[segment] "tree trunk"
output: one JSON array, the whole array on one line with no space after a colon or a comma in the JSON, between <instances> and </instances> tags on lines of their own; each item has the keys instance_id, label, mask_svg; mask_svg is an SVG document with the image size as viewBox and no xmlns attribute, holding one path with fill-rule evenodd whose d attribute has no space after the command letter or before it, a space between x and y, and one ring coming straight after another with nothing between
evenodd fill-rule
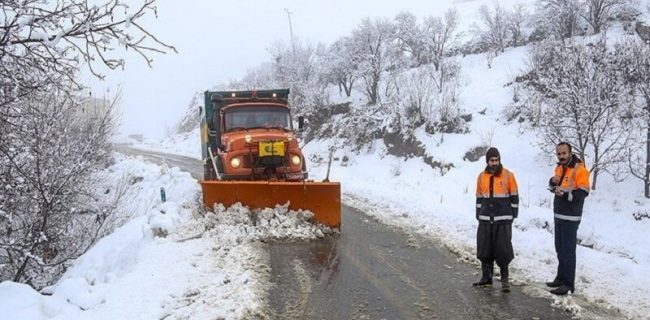
<instances>
[{"instance_id":1,"label":"tree trunk","mask_svg":"<svg viewBox=\"0 0 650 320\"><path fill-rule=\"evenodd\" d=\"M646 162L644 179L644 194L646 198L650 198L650 119L649 121L647 130L646 143Z\"/></svg>"},{"instance_id":2,"label":"tree trunk","mask_svg":"<svg viewBox=\"0 0 650 320\"><path fill-rule=\"evenodd\" d=\"M25 257L25 259L19 268L14 275L13 279L12 280L13 282L20 283L20 280L22 277L28 262L30 258L29 257Z\"/></svg>"},{"instance_id":3,"label":"tree trunk","mask_svg":"<svg viewBox=\"0 0 650 320\"><path fill-rule=\"evenodd\" d=\"M346 86L345 83L343 86L347 97L349 98L351 95L354 82L354 80L350 78L349 85Z\"/></svg>"},{"instance_id":4,"label":"tree trunk","mask_svg":"<svg viewBox=\"0 0 650 320\"><path fill-rule=\"evenodd\" d=\"M596 144L594 147L594 161L592 175L593 173L593 178L591 188L591 190L596 190L597 180L599 172L599 168L600 162L599 163L600 157L599 148ZM585 161L586 157L585 159L584 151L582 151L582 160Z\"/></svg>"},{"instance_id":5,"label":"tree trunk","mask_svg":"<svg viewBox=\"0 0 650 320\"><path fill-rule=\"evenodd\" d=\"M372 105L376 104L378 99L378 98L379 76L373 76L372 81L371 87L369 89L370 99L369 104Z\"/></svg>"},{"instance_id":6,"label":"tree trunk","mask_svg":"<svg viewBox=\"0 0 650 320\"><path fill-rule=\"evenodd\" d=\"M601 32L601 27L599 23L595 23L592 27L593 27L594 34L597 34Z\"/></svg>"}]
</instances>

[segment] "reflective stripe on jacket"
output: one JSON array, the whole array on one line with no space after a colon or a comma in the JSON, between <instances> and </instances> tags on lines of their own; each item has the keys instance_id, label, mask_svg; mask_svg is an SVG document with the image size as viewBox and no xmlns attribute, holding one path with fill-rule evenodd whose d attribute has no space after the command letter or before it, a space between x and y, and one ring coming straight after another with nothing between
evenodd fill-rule
<instances>
[{"instance_id":1,"label":"reflective stripe on jacket","mask_svg":"<svg viewBox=\"0 0 650 320\"><path fill-rule=\"evenodd\" d=\"M584 163L574 154L566 166L558 165L555 169L555 176L562 178L557 187L565 193L562 197L555 195L554 200L554 210L555 218L560 219L565 221L580 222L583 210L584 200L588 195L590 189L589 172Z\"/></svg>"},{"instance_id":2,"label":"reflective stripe on jacket","mask_svg":"<svg viewBox=\"0 0 650 320\"><path fill-rule=\"evenodd\" d=\"M477 180L476 195L476 217L480 223L505 223L510 222L518 216L518 205L519 201L517 184L514 175L503 167L501 171L498 175L494 175L484 170L479 175Z\"/></svg>"}]
</instances>

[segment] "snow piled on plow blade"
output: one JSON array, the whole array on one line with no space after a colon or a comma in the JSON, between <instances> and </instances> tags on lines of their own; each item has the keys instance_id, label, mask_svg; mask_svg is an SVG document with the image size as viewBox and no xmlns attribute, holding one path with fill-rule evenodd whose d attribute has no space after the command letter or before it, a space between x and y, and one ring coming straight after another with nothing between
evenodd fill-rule
<instances>
[{"instance_id":1,"label":"snow piled on plow blade","mask_svg":"<svg viewBox=\"0 0 650 320\"><path fill-rule=\"evenodd\" d=\"M289 209L289 204L277 205L273 208L250 209L240 203L236 203L227 208L222 204L214 204L214 211L205 213L204 221L206 228L218 233L230 233L234 236L231 240L238 241L247 240L251 241L260 240L264 241L275 240L308 240L321 238L339 231L329 226L314 222L314 215L311 211L301 210L294 211Z\"/></svg>"},{"instance_id":2,"label":"snow piled on plow blade","mask_svg":"<svg viewBox=\"0 0 650 320\"><path fill-rule=\"evenodd\" d=\"M222 204L227 207L240 203L254 210L274 207L278 204L288 204L286 209L294 211L305 210L312 212L315 221L333 228L340 228L341 202L340 184L336 182L282 182L260 181L201 181L204 205L210 209L216 204Z\"/></svg>"}]
</instances>

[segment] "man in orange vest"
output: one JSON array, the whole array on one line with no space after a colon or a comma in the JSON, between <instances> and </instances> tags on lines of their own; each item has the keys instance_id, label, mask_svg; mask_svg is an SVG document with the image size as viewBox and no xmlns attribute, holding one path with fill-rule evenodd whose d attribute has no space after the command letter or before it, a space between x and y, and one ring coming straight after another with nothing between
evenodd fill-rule
<instances>
[{"instance_id":1,"label":"man in orange vest","mask_svg":"<svg viewBox=\"0 0 650 320\"><path fill-rule=\"evenodd\" d=\"M492 285L493 266L495 261L500 268L502 288L504 292L510 292L509 273L508 266L514 257L513 247L511 241L513 220L518 217L518 205L519 201L517 184L513 173L502 167L499 151L494 147L487 149L486 156L487 167L478 176L476 192L476 218L479 223L477 233L477 257L482 263L482 278L472 285L484 287Z\"/></svg>"},{"instance_id":2,"label":"man in orange vest","mask_svg":"<svg viewBox=\"0 0 650 320\"><path fill-rule=\"evenodd\" d=\"M554 193L554 204L555 246L558 262L557 274L554 280L545 284L554 289L550 292L557 295L564 295L575 290L576 247L577 243L577 232L581 219L585 199L588 195L590 190L589 173L583 161L573 154L571 145L566 142L561 142L556 147L556 153L558 161L554 176L549 181L549 190Z\"/></svg>"}]
</instances>

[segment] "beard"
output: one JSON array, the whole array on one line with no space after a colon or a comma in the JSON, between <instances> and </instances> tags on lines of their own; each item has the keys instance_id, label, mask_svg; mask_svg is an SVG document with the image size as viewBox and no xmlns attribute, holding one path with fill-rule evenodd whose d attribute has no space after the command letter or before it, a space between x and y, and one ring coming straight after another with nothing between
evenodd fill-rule
<instances>
[{"instance_id":1,"label":"beard","mask_svg":"<svg viewBox=\"0 0 650 320\"><path fill-rule=\"evenodd\" d=\"M502 165L500 164L492 166L490 165L489 164L486 168L486 171L491 174L496 174L497 176L500 172L502 168Z\"/></svg>"}]
</instances>

